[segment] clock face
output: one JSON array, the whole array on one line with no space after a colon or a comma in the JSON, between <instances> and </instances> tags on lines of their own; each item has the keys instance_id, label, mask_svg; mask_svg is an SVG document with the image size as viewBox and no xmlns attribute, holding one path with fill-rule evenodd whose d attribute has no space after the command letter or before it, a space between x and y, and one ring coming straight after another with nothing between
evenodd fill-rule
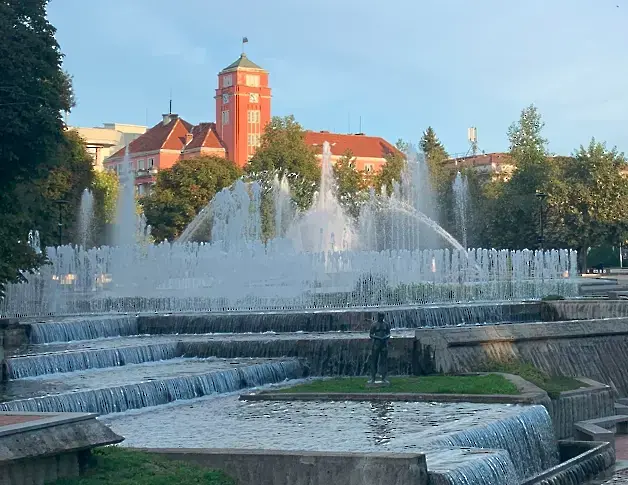
<instances>
[{"instance_id":1,"label":"clock face","mask_svg":"<svg viewBox=\"0 0 628 485\"><path fill-rule=\"evenodd\" d=\"M259 94L257 93L250 93L250 102L255 103L257 103L259 100Z\"/></svg>"},{"instance_id":2,"label":"clock face","mask_svg":"<svg viewBox=\"0 0 628 485\"><path fill-rule=\"evenodd\" d=\"M226 93L222 95L222 99L224 105L225 104L229 102L229 94Z\"/></svg>"}]
</instances>

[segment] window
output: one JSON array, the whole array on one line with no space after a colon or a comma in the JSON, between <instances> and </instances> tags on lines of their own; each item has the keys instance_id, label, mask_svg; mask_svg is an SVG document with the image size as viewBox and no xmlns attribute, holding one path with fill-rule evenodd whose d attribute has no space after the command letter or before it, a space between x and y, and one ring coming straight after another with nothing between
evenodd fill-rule
<instances>
[{"instance_id":1,"label":"window","mask_svg":"<svg viewBox=\"0 0 628 485\"><path fill-rule=\"evenodd\" d=\"M248 134L248 146L254 148L259 147L261 139L260 134L256 133L252 133Z\"/></svg>"},{"instance_id":2,"label":"window","mask_svg":"<svg viewBox=\"0 0 628 485\"><path fill-rule=\"evenodd\" d=\"M145 168L145 160L142 159L138 161L138 170L144 170Z\"/></svg>"},{"instance_id":3,"label":"window","mask_svg":"<svg viewBox=\"0 0 628 485\"><path fill-rule=\"evenodd\" d=\"M247 74L245 80L246 85L252 87L259 87L260 83L260 80L259 75L255 75Z\"/></svg>"},{"instance_id":4,"label":"window","mask_svg":"<svg viewBox=\"0 0 628 485\"><path fill-rule=\"evenodd\" d=\"M231 75L227 75L223 77L223 87L231 87L233 84L233 79Z\"/></svg>"},{"instance_id":5,"label":"window","mask_svg":"<svg viewBox=\"0 0 628 485\"><path fill-rule=\"evenodd\" d=\"M154 158L150 158L148 159L147 168L152 168L154 165Z\"/></svg>"},{"instance_id":6,"label":"window","mask_svg":"<svg viewBox=\"0 0 628 485\"><path fill-rule=\"evenodd\" d=\"M373 164L368 163L364 165L364 169L366 173L372 173L373 171Z\"/></svg>"},{"instance_id":7,"label":"window","mask_svg":"<svg viewBox=\"0 0 628 485\"><path fill-rule=\"evenodd\" d=\"M261 113L260 115L260 110L248 110L247 116L248 122L249 123L260 123Z\"/></svg>"},{"instance_id":8,"label":"window","mask_svg":"<svg viewBox=\"0 0 628 485\"><path fill-rule=\"evenodd\" d=\"M222 124L225 125L229 124L229 111L222 111Z\"/></svg>"}]
</instances>

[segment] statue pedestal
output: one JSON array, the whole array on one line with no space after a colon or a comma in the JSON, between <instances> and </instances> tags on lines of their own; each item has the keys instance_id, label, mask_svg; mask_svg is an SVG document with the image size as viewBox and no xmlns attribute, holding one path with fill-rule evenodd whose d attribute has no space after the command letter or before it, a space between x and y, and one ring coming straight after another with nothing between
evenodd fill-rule
<instances>
[{"instance_id":1,"label":"statue pedestal","mask_svg":"<svg viewBox=\"0 0 628 485\"><path fill-rule=\"evenodd\" d=\"M371 381L367 382L366 387L369 388L386 387L390 386L390 382L386 381L377 380L373 382Z\"/></svg>"}]
</instances>

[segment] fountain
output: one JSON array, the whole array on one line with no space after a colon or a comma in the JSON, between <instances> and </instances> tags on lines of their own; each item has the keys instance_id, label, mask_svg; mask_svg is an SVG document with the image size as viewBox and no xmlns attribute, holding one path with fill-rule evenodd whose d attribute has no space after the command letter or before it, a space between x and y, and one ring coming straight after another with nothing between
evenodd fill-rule
<instances>
[{"instance_id":1,"label":"fountain","mask_svg":"<svg viewBox=\"0 0 628 485\"><path fill-rule=\"evenodd\" d=\"M320 187L311 207L302 214L294 211L286 175L268 177L268 183L239 181L219 192L175 243L150 244L150 231L142 215L137 216L131 161L127 152L114 237L117 246L94 248L65 246L47 249L50 262L25 283L9 286L0 310L3 315L35 315L122 311L201 311L348 308L365 306L429 304L537 299L550 294L577 295L576 274L576 253L568 250L534 251L467 250L428 215L432 210L424 159L412 151L400 183L395 183L391 197L372 191L355 225L343 211L335 196L329 143L323 146L323 167ZM267 239L262 235L265 216L273 234ZM454 249L436 247L436 235Z\"/></svg>"},{"instance_id":2,"label":"fountain","mask_svg":"<svg viewBox=\"0 0 628 485\"><path fill-rule=\"evenodd\" d=\"M465 248L467 247L468 229L468 220L470 197L467 177L458 172L452 186L454 201L454 209L456 225L460 230L462 244Z\"/></svg>"},{"instance_id":3,"label":"fountain","mask_svg":"<svg viewBox=\"0 0 628 485\"><path fill-rule=\"evenodd\" d=\"M94 200L92 192L87 187L82 194L79 208L78 223L78 244L86 248L90 246L92 242L92 236L94 220Z\"/></svg>"}]
</instances>

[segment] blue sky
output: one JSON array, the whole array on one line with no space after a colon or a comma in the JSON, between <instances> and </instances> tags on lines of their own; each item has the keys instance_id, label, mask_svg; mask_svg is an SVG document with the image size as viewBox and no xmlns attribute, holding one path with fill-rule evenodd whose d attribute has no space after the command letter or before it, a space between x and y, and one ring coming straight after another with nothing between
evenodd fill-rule
<instances>
[{"instance_id":1,"label":"blue sky","mask_svg":"<svg viewBox=\"0 0 628 485\"><path fill-rule=\"evenodd\" d=\"M73 75L78 104L69 117L73 126L99 126L105 121L154 125L168 108L170 88L174 98L173 110L190 122L215 121L214 96L217 72L239 57L242 36L248 36L247 56L270 72L274 115L293 114L305 128L346 132L358 132L360 116L364 132L394 141L400 138L416 142L425 128L431 124L451 154L467 151L467 126L478 126L479 147L487 152L507 149L506 129L529 103L537 104L546 122L545 134L554 153L568 153L594 136L628 153L628 4L620 0L530 0L518 2L507 0L315 0L242 0L236 3L196 0L177 3L170 0L51 0L48 11L65 56L65 68Z\"/></svg>"}]
</instances>

